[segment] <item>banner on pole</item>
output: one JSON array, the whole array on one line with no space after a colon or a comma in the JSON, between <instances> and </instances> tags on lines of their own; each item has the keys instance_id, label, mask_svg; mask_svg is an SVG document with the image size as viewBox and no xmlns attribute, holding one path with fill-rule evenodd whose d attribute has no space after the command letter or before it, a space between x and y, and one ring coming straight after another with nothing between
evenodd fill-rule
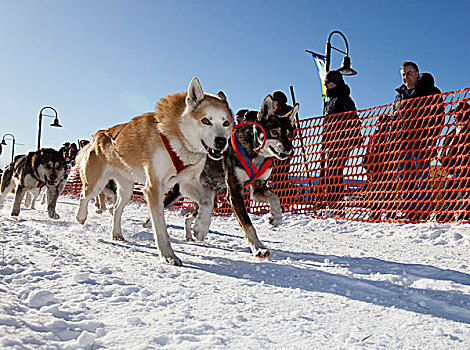
<instances>
[{"instance_id":1,"label":"banner on pole","mask_svg":"<svg viewBox=\"0 0 470 350\"><path fill-rule=\"evenodd\" d=\"M322 96L324 98L326 98L326 93L324 83L326 75L326 57L321 55L316 54L310 51L309 51L312 55L312 57L316 65L318 72L321 84Z\"/></svg>"}]
</instances>

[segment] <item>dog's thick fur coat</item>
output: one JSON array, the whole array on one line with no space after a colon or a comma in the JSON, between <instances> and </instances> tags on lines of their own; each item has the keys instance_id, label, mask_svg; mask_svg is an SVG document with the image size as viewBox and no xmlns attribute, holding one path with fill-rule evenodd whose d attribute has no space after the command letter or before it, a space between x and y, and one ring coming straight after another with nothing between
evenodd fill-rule
<instances>
[{"instance_id":1,"label":"dog's thick fur coat","mask_svg":"<svg viewBox=\"0 0 470 350\"><path fill-rule=\"evenodd\" d=\"M15 157L15 159L5 170L2 177L1 188L0 203L2 203L5 197L16 185L15 194L15 198L11 215L18 216L20 212L21 203L23 198L27 192L37 196L41 192L40 190L44 185L47 189L47 204L49 218L58 219L59 215L56 212L56 204L59 195L65 187L67 176L65 160L59 152L53 149L45 148L28 154Z\"/></svg>"},{"instance_id":2,"label":"dog's thick fur coat","mask_svg":"<svg viewBox=\"0 0 470 350\"><path fill-rule=\"evenodd\" d=\"M187 92L170 95L160 100L154 113L147 113L134 118L128 123L117 125L107 130L100 130L93 137L90 144L80 152L77 160L83 185L77 217L79 223L84 224L87 216L87 206L90 199L97 196L104 188L110 179L116 180L118 187L118 199L113 212L113 222L112 239L117 240L124 240L121 229L121 217L123 209L130 199L133 192L133 183L145 183L144 192L149 208L156 244L164 260L175 265L181 265L181 261L175 254L171 246L164 219L163 196L164 192L176 183L183 183L198 179L204 167L206 154L215 159L222 159L222 154L227 148L234 121L233 115L222 91L214 95L205 94L196 77L191 81ZM166 149L162 136L166 138L173 151L186 167L178 172L170 154ZM183 193L191 198L203 196L199 193L188 193Z\"/></svg>"}]
</instances>

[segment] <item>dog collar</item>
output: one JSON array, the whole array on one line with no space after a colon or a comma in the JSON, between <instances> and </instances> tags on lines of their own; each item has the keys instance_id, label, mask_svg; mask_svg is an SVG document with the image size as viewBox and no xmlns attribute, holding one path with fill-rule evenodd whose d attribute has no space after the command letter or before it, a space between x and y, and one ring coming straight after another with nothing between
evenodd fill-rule
<instances>
[{"instance_id":1,"label":"dog collar","mask_svg":"<svg viewBox=\"0 0 470 350\"><path fill-rule=\"evenodd\" d=\"M41 189L47 184L44 182L39 182L37 186L37 188Z\"/></svg>"},{"instance_id":2,"label":"dog collar","mask_svg":"<svg viewBox=\"0 0 470 350\"><path fill-rule=\"evenodd\" d=\"M170 156L174 166L175 166L177 173L179 173L188 167L190 165L184 165L184 164L178 156L173 150L170 145L166 137L161 133L160 134L161 138L164 144L167 151Z\"/></svg>"},{"instance_id":3,"label":"dog collar","mask_svg":"<svg viewBox=\"0 0 470 350\"><path fill-rule=\"evenodd\" d=\"M236 125L233 130L231 136L231 142L237 158L240 162L245 170L249 178L244 184L244 188L250 186L252 182L264 174L271 164L272 160L272 157L268 158L264 161L258 170L248 157L241 146L236 135L237 131L240 126L245 125L252 124L260 127L262 131L265 135L262 145L253 151L258 152L264 146L266 138L266 134L263 127L257 123L253 122L245 122Z\"/></svg>"}]
</instances>

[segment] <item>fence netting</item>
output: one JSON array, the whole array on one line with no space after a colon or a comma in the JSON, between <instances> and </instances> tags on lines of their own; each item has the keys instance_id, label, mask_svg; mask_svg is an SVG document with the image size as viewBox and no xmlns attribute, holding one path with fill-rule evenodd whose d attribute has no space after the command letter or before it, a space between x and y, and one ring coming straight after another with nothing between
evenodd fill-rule
<instances>
[{"instance_id":1,"label":"fence netting","mask_svg":"<svg viewBox=\"0 0 470 350\"><path fill-rule=\"evenodd\" d=\"M275 161L269 186L279 196L283 212L302 213L317 217L378 222L418 222L427 221L450 222L466 222L470 220L470 186L468 158L470 154L470 87L461 90L423 97L352 112L303 119L297 122L293 155L286 161ZM261 214L269 212L269 205L251 200L247 191L245 204L250 214ZM216 215L230 215L231 211L224 194L218 194L212 211ZM192 208L192 203L188 199L184 199L176 205L181 208ZM145 200L140 189L134 190L134 199ZM70 184L68 193L78 194L75 189Z\"/></svg>"}]
</instances>

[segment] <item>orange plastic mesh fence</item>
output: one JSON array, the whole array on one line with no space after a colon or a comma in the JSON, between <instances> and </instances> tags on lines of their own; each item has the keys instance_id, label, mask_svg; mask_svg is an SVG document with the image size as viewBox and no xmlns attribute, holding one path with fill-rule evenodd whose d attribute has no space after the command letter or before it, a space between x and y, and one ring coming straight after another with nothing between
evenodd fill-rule
<instances>
[{"instance_id":1,"label":"orange plastic mesh fence","mask_svg":"<svg viewBox=\"0 0 470 350\"><path fill-rule=\"evenodd\" d=\"M270 180L271 189L279 196L283 212L304 213L320 218L330 218L365 221L388 221L409 222L430 221L449 222L470 220L470 186L468 157L470 149L470 87L461 90L404 101L353 112L304 119L298 122L293 155L286 161L276 161ZM269 205L250 200L247 192L245 204L249 213L258 214L269 212ZM222 195L217 195L213 211L214 215L230 215L232 211ZM192 208L190 200L182 200L176 207ZM144 200L138 189L134 194L134 199Z\"/></svg>"}]
</instances>

